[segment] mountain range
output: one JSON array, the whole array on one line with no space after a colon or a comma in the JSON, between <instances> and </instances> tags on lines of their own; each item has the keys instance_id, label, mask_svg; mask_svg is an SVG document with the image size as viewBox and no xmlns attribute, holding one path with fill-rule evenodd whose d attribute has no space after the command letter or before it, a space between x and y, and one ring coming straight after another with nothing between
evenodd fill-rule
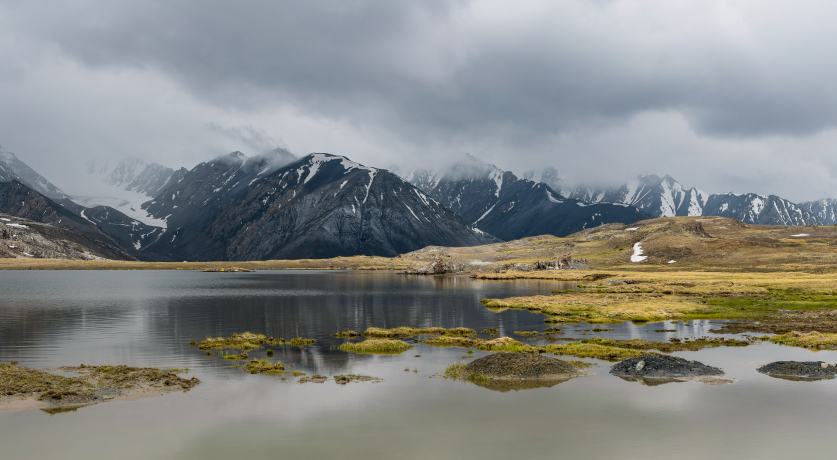
<instances>
[{"instance_id":1,"label":"mountain range","mask_svg":"<svg viewBox=\"0 0 837 460\"><path fill-rule=\"evenodd\" d=\"M753 193L738 194L733 193L710 194L693 187L688 189L668 175L662 177L653 174L641 176L617 188L599 188L584 186L561 190L563 195L579 200L595 203L607 202L628 204L636 207L655 217L688 216L717 216L734 218L749 224L805 226L830 223L825 217L829 215L825 205L818 211L813 210L814 204L796 204L775 195L761 195ZM833 219L834 207L831 214Z\"/></svg>"},{"instance_id":2,"label":"mountain range","mask_svg":"<svg viewBox=\"0 0 837 460\"><path fill-rule=\"evenodd\" d=\"M644 175L620 187L607 189L590 187L561 188L562 176L555 168L527 171L522 178L467 155L446 169L413 171L400 176L388 170L366 166L341 156L318 152L299 158L281 148L252 158L236 151L190 168L175 169L129 157L114 163L89 161L88 175L105 192L70 197L5 149L0 148L0 213L40 224L39 231L62 236L74 246L48 245L40 254L149 260L257 260L287 258L322 258L359 255L393 256L429 246L471 246L546 234L562 236L608 223L627 224L657 216L714 215L732 217L748 223L791 225L817 225L837 221L837 200L822 200L797 205L779 197L753 194L707 194L695 188L686 188L669 176ZM26 233L23 227L14 227L18 238ZM89 242L89 251L79 250L81 242Z\"/></svg>"}]
</instances>

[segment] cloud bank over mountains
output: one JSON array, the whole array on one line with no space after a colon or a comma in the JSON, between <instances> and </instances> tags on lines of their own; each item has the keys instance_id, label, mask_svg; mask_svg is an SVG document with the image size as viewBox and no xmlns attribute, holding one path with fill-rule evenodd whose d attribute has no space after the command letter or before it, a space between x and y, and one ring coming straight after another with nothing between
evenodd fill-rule
<instances>
[{"instance_id":1,"label":"cloud bank over mountains","mask_svg":"<svg viewBox=\"0 0 837 460\"><path fill-rule=\"evenodd\" d=\"M837 35L830 22L837 10L833 2L752 1L534 1L512 4L500 1L454 1L394 2L382 0L199 2L146 0L129 5L101 0L49 2L0 1L0 58L10 65L0 71L0 138L3 144L64 189L72 189L71 166L94 156L137 156L173 167L188 166L236 149L252 155L272 147L284 147L298 154L325 150L370 164L411 166L468 152L519 174L530 167L557 166L569 182L616 183L642 173L670 174L712 192L739 191L776 194L799 201L837 195L837 87L832 83L837 65L830 48Z\"/></svg>"}]
</instances>

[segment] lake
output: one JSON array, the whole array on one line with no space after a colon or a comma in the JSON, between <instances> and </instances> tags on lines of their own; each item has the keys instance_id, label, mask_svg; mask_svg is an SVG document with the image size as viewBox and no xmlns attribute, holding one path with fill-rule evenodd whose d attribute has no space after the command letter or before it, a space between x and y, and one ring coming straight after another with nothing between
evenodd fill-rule
<instances>
[{"instance_id":1,"label":"lake","mask_svg":"<svg viewBox=\"0 0 837 460\"><path fill-rule=\"evenodd\" d=\"M47 368L84 363L187 368L203 382L193 391L128 402L108 402L53 415L40 411L0 413L0 459L216 459L269 457L309 459L404 459L681 458L806 458L830 455L837 418L837 381L799 382L771 378L756 372L758 364L779 360L837 360L837 352L799 349L765 343L749 347L719 348L674 354L723 369L734 385L705 385L693 382L646 386L608 375L610 363L592 360L591 375L546 388L501 392L439 377L448 365L486 355L479 351L468 358L464 349L431 347L421 344L398 356L355 355L334 349L344 340L329 336L337 331L396 326L496 328L502 337L518 330L544 330L543 316L522 311L490 312L478 302L484 298L550 293L573 285L538 280L486 281L460 277L423 277L384 272L263 271L250 273L208 273L185 271L0 271L0 362L18 361L21 366ZM311 375L364 374L384 379L380 382L301 384L292 379L250 375L218 356L207 356L187 342L246 331L287 338L308 337L318 341L307 348L273 347L279 360ZM591 333L587 324L561 326L566 336L659 339L707 336L714 325L704 320L686 323L620 324L612 331ZM676 329L671 333L657 333L655 329ZM264 350L250 355L263 358Z\"/></svg>"}]
</instances>

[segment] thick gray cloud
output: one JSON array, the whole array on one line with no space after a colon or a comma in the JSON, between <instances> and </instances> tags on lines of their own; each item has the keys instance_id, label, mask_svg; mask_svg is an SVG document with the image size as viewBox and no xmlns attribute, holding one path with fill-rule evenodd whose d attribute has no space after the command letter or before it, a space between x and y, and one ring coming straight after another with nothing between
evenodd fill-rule
<instances>
[{"instance_id":1,"label":"thick gray cloud","mask_svg":"<svg viewBox=\"0 0 837 460\"><path fill-rule=\"evenodd\" d=\"M203 1L149 0L128 3L106 0L48 2L0 1L0 57L11 65L0 73L0 102L24 113L1 118L0 144L33 152L33 166L62 146L63 155L154 153L187 164L233 149L260 149L275 141L298 153L327 150L379 165L413 163L421 156L442 159L468 151L514 171L545 164L561 167L570 180L615 182L634 174L659 171L711 192L731 190L776 193L798 200L837 195L837 162L830 160L837 117L837 62L830 48L837 35L829 20L837 11L834 2L692 1L449 1L395 2L386 0L262 1Z\"/></svg>"}]
</instances>

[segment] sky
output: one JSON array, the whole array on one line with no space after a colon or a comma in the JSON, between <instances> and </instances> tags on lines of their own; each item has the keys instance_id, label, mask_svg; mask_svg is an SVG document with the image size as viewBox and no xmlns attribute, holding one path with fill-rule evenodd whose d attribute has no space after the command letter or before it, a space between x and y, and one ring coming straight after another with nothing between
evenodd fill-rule
<instances>
[{"instance_id":1,"label":"sky","mask_svg":"<svg viewBox=\"0 0 837 460\"><path fill-rule=\"evenodd\" d=\"M837 2L796 0L650 0L448 1L336 0L301 1L55 0L48 2L0 0L0 143L68 193L87 180L83 168L89 160L134 156L173 167L191 166L237 149L251 156L281 146L300 156L314 151L341 154L367 165L405 170L442 165L467 153L519 174L530 168L552 166L562 171L567 184L611 185L645 173L669 174L683 184L712 193L726 192L775 194L798 202L837 195L837 56L832 49L837 40Z\"/></svg>"}]
</instances>

